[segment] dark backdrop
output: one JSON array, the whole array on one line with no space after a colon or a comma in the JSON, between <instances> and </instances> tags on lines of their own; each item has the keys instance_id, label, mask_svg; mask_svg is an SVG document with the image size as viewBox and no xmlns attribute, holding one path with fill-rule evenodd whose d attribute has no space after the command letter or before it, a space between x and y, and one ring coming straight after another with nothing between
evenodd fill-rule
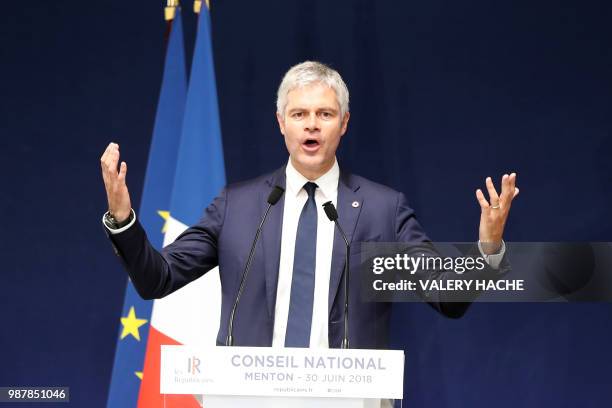
<instances>
[{"instance_id":1,"label":"dark backdrop","mask_svg":"<svg viewBox=\"0 0 612 408\"><path fill-rule=\"evenodd\" d=\"M473 194L487 176L517 170L522 193L512 209L506 240L612 240L612 145L611 138L612 67L611 6L605 1L554 0L381 2L368 0L342 1L213 1L214 50L228 181L246 179L282 165L287 155L274 119L275 90L285 69L301 60L316 59L331 64L343 74L351 92L351 122L338 155L341 166L405 192L431 237L436 240L476 240L479 209ZM105 239L100 222L106 203L97 161L108 141L118 141L129 166L128 180L134 203L138 207L162 69L164 25L161 6L155 2L100 2L36 1L5 3L0 28L0 79L2 104L0 126L1 200L0 385L70 385L73 406L101 407L105 404L126 278ZM612 308L607 304L475 304L463 320L444 320L423 304L409 304L394 309L394 345L406 348L406 403L414 407L577 407L601 407L609 405L612 382ZM187 48L192 48L195 20L188 2L185 9Z\"/></svg>"}]
</instances>

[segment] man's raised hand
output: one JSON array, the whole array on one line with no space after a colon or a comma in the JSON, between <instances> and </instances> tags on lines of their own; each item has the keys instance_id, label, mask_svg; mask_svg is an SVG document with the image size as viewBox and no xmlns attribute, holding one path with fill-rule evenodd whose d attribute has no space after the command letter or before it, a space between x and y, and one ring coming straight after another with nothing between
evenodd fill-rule
<instances>
[{"instance_id":1,"label":"man's raised hand","mask_svg":"<svg viewBox=\"0 0 612 408\"><path fill-rule=\"evenodd\" d=\"M481 214L479 230L479 237L484 253L491 254L497 252L501 244L505 225L511 206L513 199L519 194L519 190L516 186L516 173L509 174L504 174L502 178L502 184L501 195L498 195L493 183L491 177L487 177L485 182L490 201L487 201L483 193L480 189L476 189L476 197L481 208Z\"/></svg>"},{"instance_id":2,"label":"man's raised hand","mask_svg":"<svg viewBox=\"0 0 612 408\"><path fill-rule=\"evenodd\" d=\"M118 222L124 221L130 216L131 208L131 202L126 182L127 164L123 161L118 168L120 158L119 145L115 143L110 143L107 147L100 159L102 174L106 191L108 203L108 208L110 212Z\"/></svg>"}]
</instances>

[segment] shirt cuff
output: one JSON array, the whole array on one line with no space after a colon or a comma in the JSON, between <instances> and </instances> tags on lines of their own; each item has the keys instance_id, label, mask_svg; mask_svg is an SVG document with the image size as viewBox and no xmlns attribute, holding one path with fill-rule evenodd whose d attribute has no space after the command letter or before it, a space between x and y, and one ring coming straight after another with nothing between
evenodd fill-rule
<instances>
[{"instance_id":1,"label":"shirt cuff","mask_svg":"<svg viewBox=\"0 0 612 408\"><path fill-rule=\"evenodd\" d=\"M105 216L109 213L108 211L104 214L102 219L102 223L104 226L109 232L112 235L118 234L125 231L131 227L136 221L136 216L135 211L131 208L132 219L128 224L121 228L115 229L113 228L105 222Z\"/></svg>"},{"instance_id":2,"label":"shirt cuff","mask_svg":"<svg viewBox=\"0 0 612 408\"><path fill-rule=\"evenodd\" d=\"M478 248L482 256L492 269L499 269L502 260L506 250L505 242L502 239L501 247L497 253L488 255L484 253L480 240L478 242Z\"/></svg>"}]
</instances>

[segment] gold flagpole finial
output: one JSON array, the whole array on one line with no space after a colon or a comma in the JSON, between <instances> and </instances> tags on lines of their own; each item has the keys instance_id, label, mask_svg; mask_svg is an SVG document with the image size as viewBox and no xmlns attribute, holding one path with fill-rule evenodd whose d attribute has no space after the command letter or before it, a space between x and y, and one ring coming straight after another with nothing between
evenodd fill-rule
<instances>
[{"instance_id":1,"label":"gold flagpole finial","mask_svg":"<svg viewBox=\"0 0 612 408\"><path fill-rule=\"evenodd\" d=\"M194 3L193 8L195 13L198 14L200 13L202 5L202 0L194 0ZM207 0L205 1L207 9L210 9L210 4L209 0Z\"/></svg>"},{"instance_id":2,"label":"gold flagpole finial","mask_svg":"<svg viewBox=\"0 0 612 408\"><path fill-rule=\"evenodd\" d=\"M176 9L179 5L179 0L167 0L167 5L164 10L164 17L166 21L170 21L174 19L176 11Z\"/></svg>"}]
</instances>

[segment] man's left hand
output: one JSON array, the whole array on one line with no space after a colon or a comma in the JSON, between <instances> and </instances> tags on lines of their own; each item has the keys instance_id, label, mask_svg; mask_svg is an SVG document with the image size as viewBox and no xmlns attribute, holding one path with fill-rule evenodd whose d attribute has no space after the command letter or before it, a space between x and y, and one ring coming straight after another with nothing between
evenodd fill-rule
<instances>
[{"instance_id":1,"label":"man's left hand","mask_svg":"<svg viewBox=\"0 0 612 408\"><path fill-rule=\"evenodd\" d=\"M489 196L488 202L480 189L476 189L476 197L481 208L481 214L479 230L479 238L484 253L488 255L496 253L500 250L505 225L513 199L519 194L519 190L516 186L516 173L509 174L504 174L502 178L501 195L498 194L491 177L487 177L485 182Z\"/></svg>"}]
</instances>

